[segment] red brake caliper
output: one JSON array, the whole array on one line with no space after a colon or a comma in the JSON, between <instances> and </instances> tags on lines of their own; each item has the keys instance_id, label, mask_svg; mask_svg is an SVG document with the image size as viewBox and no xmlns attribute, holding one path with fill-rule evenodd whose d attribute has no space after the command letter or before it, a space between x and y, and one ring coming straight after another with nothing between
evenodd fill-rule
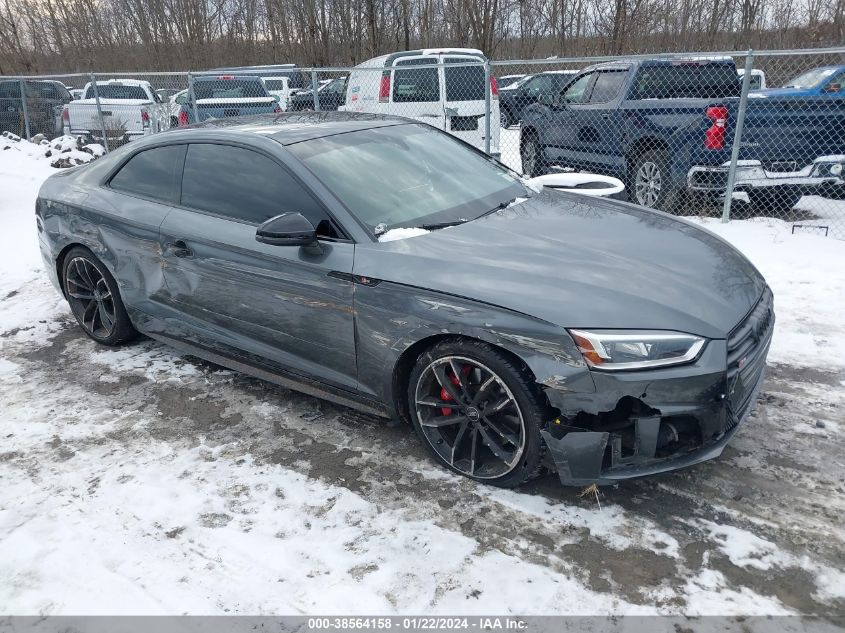
<instances>
[{"instance_id":1,"label":"red brake caliper","mask_svg":"<svg viewBox=\"0 0 845 633\"><path fill-rule=\"evenodd\" d=\"M441 400L448 401L454 400L445 388L441 388L440 395ZM461 368L461 372L466 378L471 370L470 364L466 364ZM453 409L450 407L442 407L441 410L442 415L447 416L453 414ZM457 386L461 384L456 375L453 375L449 378L453 385Z\"/></svg>"}]
</instances>

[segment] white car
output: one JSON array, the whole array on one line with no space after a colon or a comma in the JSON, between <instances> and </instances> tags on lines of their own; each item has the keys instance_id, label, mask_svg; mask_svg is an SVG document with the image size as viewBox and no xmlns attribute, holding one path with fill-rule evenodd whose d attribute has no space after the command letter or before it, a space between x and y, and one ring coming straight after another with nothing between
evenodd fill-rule
<instances>
[{"instance_id":1,"label":"white car","mask_svg":"<svg viewBox=\"0 0 845 633\"><path fill-rule=\"evenodd\" d=\"M767 88L765 72L758 69L752 69L749 84L749 90L759 90ZM745 72L744 68L742 69L738 69L738 74L741 81L743 79Z\"/></svg>"},{"instance_id":2,"label":"white car","mask_svg":"<svg viewBox=\"0 0 845 633\"><path fill-rule=\"evenodd\" d=\"M265 84L267 90L270 95L277 98L280 109L287 112L291 96L297 92L290 88L290 78L287 76L268 76L262 78Z\"/></svg>"},{"instance_id":3,"label":"white car","mask_svg":"<svg viewBox=\"0 0 845 633\"><path fill-rule=\"evenodd\" d=\"M405 51L381 56L367 61L357 66L351 71L347 85L346 103L339 110L402 116L415 119L446 131L480 149L485 150L485 90L489 90L491 111L489 144L492 155L499 155L499 115L498 92L495 78L491 75L490 85L485 86L484 55L478 49L447 48ZM436 64L440 67L419 67Z\"/></svg>"},{"instance_id":4,"label":"white car","mask_svg":"<svg viewBox=\"0 0 845 633\"><path fill-rule=\"evenodd\" d=\"M65 134L90 138L98 142L103 142L103 125L108 140L117 143L124 143L139 137L169 129L170 125L170 105L162 101L149 82L135 79L111 79L96 82L96 89L100 107L98 111L93 83L87 83L81 99L70 102L65 108L63 114L63 126Z\"/></svg>"}]
</instances>

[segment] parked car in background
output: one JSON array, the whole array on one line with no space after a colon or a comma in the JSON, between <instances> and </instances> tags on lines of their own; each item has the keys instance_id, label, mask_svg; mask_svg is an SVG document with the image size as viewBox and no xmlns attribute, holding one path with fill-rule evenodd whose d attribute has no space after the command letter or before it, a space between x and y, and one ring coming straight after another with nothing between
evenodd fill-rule
<instances>
[{"instance_id":1,"label":"parked car in background","mask_svg":"<svg viewBox=\"0 0 845 633\"><path fill-rule=\"evenodd\" d=\"M181 91L177 89L159 89L155 92L160 98L165 103L169 101L173 95L174 95Z\"/></svg>"},{"instance_id":2,"label":"parked car in background","mask_svg":"<svg viewBox=\"0 0 845 633\"><path fill-rule=\"evenodd\" d=\"M752 69L749 84L749 90L754 91L764 89L767 87L765 71L757 69ZM741 82L745 74L744 68L739 68L737 72Z\"/></svg>"},{"instance_id":3,"label":"parked car in background","mask_svg":"<svg viewBox=\"0 0 845 633\"><path fill-rule=\"evenodd\" d=\"M285 77L288 81L288 89L293 93L303 89L310 85L310 80L306 82L301 72L296 65L297 64L289 64L261 65L219 68L209 71L210 73L231 75L235 74L241 76L254 76L268 78L276 78Z\"/></svg>"},{"instance_id":4,"label":"parked car in background","mask_svg":"<svg viewBox=\"0 0 845 633\"><path fill-rule=\"evenodd\" d=\"M276 112L282 112L277 99L268 92L262 78L258 76L239 76L231 75L211 76L203 75L195 78L193 82L193 98L188 91L184 104L179 108L178 123L182 126L212 118L225 118ZM198 120L195 116L195 108Z\"/></svg>"},{"instance_id":5,"label":"parked car in background","mask_svg":"<svg viewBox=\"0 0 845 633\"><path fill-rule=\"evenodd\" d=\"M321 111L331 111L336 110L341 106L345 104L346 98L346 92L348 77L345 76L334 79L320 85L317 94L319 106ZM312 90L306 90L298 93L291 98L288 110L293 111L314 110L314 95Z\"/></svg>"},{"instance_id":6,"label":"parked car in background","mask_svg":"<svg viewBox=\"0 0 845 633\"><path fill-rule=\"evenodd\" d=\"M648 59L605 63L587 68L571 79L559 94L544 98L524 111L519 144L524 172L534 176L544 173L553 165L587 170L622 178L633 201L648 207L669 210L683 203L689 193L714 202L724 195L740 96L740 79L732 59ZM845 101L821 97L785 101L773 96L748 100L735 191L747 193L752 206L762 211L790 208L804 195L825 191L839 182L845 160Z\"/></svg>"},{"instance_id":7,"label":"parked car in background","mask_svg":"<svg viewBox=\"0 0 845 633\"><path fill-rule=\"evenodd\" d=\"M73 99L74 100L78 100L82 98L84 91L84 89L78 89L74 88L69 91Z\"/></svg>"},{"instance_id":8,"label":"parked car in background","mask_svg":"<svg viewBox=\"0 0 845 633\"><path fill-rule=\"evenodd\" d=\"M408 420L431 456L446 469L495 486L517 486L549 467L565 485L606 484L689 466L718 456L753 410L761 387L775 320L772 291L751 263L724 240L685 220L616 201L531 187L509 169L433 127L394 117L331 113L301 113L214 122L145 139L80 168L49 177L40 189L34 218L46 274L65 299L83 332L99 344L116 345L142 332L190 354L322 398L389 418Z\"/></svg>"},{"instance_id":9,"label":"parked car in background","mask_svg":"<svg viewBox=\"0 0 845 633\"><path fill-rule=\"evenodd\" d=\"M519 122L522 117L522 113L527 106L537 102L542 95L552 95L558 93L569 81L573 75L577 74L578 70L559 70L557 71L548 71L532 75L523 81L519 81L506 88L499 88L499 99L500 123L502 128L506 128Z\"/></svg>"},{"instance_id":10,"label":"parked car in background","mask_svg":"<svg viewBox=\"0 0 845 633\"><path fill-rule=\"evenodd\" d=\"M170 125L170 112L169 105L163 102L148 81L133 79L110 79L96 82L96 97L93 83L86 84L82 99L71 101L66 107L63 114L65 133L85 137L97 142L103 142L103 125L105 128L106 141L111 144L119 145L140 137L169 129ZM96 99L99 98L99 111Z\"/></svg>"},{"instance_id":11,"label":"parked car in background","mask_svg":"<svg viewBox=\"0 0 845 633\"><path fill-rule=\"evenodd\" d=\"M499 155L499 111L497 81L492 75L489 85L485 86L485 74L483 65L487 58L477 49L446 48L404 51L380 56L358 65L351 71L347 85L346 103L339 110L395 115L412 118L448 132L480 149L485 148L485 104L488 90L491 104L490 149L492 154Z\"/></svg>"},{"instance_id":12,"label":"parked car in background","mask_svg":"<svg viewBox=\"0 0 845 633\"><path fill-rule=\"evenodd\" d=\"M64 106L73 99L62 82L49 80L25 80L26 103L31 135L42 133L51 138L62 133L62 113ZM7 131L25 137L26 129L23 103L21 99L21 80L0 80L0 131Z\"/></svg>"},{"instance_id":13,"label":"parked car in background","mask_svg":"<svg viewBox=\"0 0 845 633\"><path fill-rule=\"evenodd\" d=\"M171 119L170 124L171 128L179 126L179 113L182 106L186 103L188 94L188 89L179 91L170 96L167 102Z\"/></svg>"},{"instance_id":14,"label":"parked car in background","mask_svg":"<svg viewBox=\"0 0 845 633\"><path fill-rule=\"evenodd\" d=\"M820 96L841 98L845 97L845 65L833 65L818 68L808 71L790 80L780 88L770 88L759 93L768 97L816 97Z\"/></svg>"},{"instance_id":15,"label":"parked car in background","mask_svg":"<svg viewBox=\"0 0 845 633\"><path fill-rule=\"evenodd\" d=\"M262 78L269 94L277 98L277 102L282 111L286 111L289 107L290 99L297 91L292 90L290 86L289 76L264 76Z\"/></svg>"},{"instance_id":16,"label":"parked car in background","mask_svg":"<svg viewBox=\"0 0 845 633\"><path fill-rule=\"evenodd\" d=\"M513 86L533 75L519 74L510 74L508 75L497 75L497 84L500 90Z\"/></svg>"}]
</instances>

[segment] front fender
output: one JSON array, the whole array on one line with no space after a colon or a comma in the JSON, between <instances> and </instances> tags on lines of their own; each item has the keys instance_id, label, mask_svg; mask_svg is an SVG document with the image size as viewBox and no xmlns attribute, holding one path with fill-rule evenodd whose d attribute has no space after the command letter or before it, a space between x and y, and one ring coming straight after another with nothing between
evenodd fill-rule
<instances>
[{"instance_id":1,"label":"front fender","mask_svg":"<svg viewBox=\"0 0 845 633\"><path fill-rule=\"evenodd\" d=\"M394 407L393 375L402 361L411 361L426 347L428 338L432 344L444 336L463 336L484 341L513 354L524 362L540 387L577 393L593 393L595 389L591 375L573 341L565 330L542 320L495 306L463 298L390 282L382 282L374 286L356 286L355 303L359 387Z\"/></svg>"}]
</instances>

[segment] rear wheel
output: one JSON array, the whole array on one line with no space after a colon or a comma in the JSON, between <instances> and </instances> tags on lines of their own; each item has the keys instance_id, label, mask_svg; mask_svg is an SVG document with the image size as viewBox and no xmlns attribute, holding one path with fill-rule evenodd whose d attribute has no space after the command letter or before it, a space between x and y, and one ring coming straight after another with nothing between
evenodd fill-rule
<instances>
[{"instance_id":1,"label":"rear wheel","mask_svg":"<svg viewBox=\"0 0 845 633\"><path fill-rule=\"evenodd\" d=\"M65 294L73 314L79 324L89 337L104 345L116 345L135 337L137 333L130 321L120 296L116 282L108 270L87 248L75 247L67 253L63 263L63 278Z\"/></svg>"},{"instance_id":2,"label":"rear wheel","mask_svg":"<svg viewBox=\"0 0 845 633\"><path fill-rule=\"evenodd\" d=\"M517 364L490 346L477 341L446 341L433 347L419 358L409 379L408 392L410 416L417 433L435 458L450 469L473 479L504 487L514 487L526 481L539 472L542 455L542 443L539 431L545 420L546 408L536 386Z\"/></svg>"},{"instance_id":3,"label":"rear wheel","mask_svg":"<svg viewBox=\"0 0 845 633\"><path fill-rule=\"evenodd\" d=\"M522 170L525 175L531 177L537 177L545 174L548 168L540 147L536 134L532 132L526 135L520 146L521 152Z\"/></svg>"},{"instance_id":4,"label":"rear wheel","mask_svg":"<svg viewBox=\"0 0 845 633\"><path fill-rule=\"evenodd\" d=\"M628 190L633 202L645 207L657 209L664 209L669 198L670 188L670 181L668 173L666 152L659 149L645 150L637 155L632 162L628 178Z\"/></svg>"}]
</instances>

